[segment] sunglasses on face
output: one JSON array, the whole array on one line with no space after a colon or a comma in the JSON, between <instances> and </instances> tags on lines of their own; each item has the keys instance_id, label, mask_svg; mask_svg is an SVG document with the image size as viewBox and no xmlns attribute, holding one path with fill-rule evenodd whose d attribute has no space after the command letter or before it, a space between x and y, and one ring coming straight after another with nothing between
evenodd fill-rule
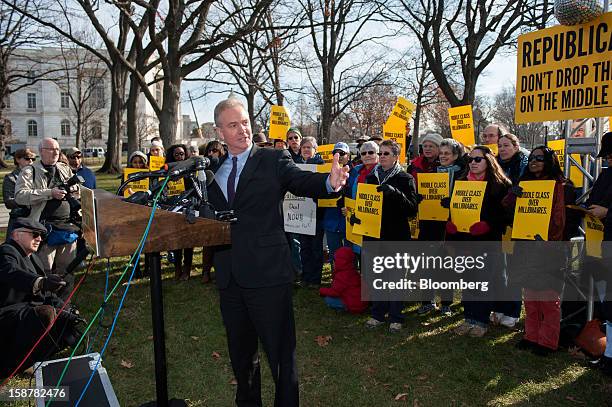
<instances>
[{"instance_id":1,"label":"sunglasses on face","mask_svg":"<svg viewBox=\"0 0 612 407\"><path fill-rule=\"evenodd\" d=\"M544 162L545 160L545 156L541 155L532 155L529 157L529 161L535 161L533 160L540 162Z\"/></svg>"},{"instance_id":2,"label":"sunglasses on face","mask_svg":"<svg viewBox=\"0 0 612 407\"><path fill-rule=\"evenodd\" d=\"M387 151L383 152L379 152L378 155L381 156L387 156L391 155L391 153Z\"/></svg>"},{"instance_id":3,"label":"sunglasses on face","mask_svg":"<svg viewBox=\"0 0 612 407\"><path fill-rule=\"evenodd\" d=\"M185 153L183 152L174 152L174 154L172 155L177 156L185 156Z\"/></svg>"},{"instance_id":4,"label":"sunglasses on face","mask_svg":"<svg viewBox=\"0 0 612 407\"><path fill-rule=\"evenodd\" d=\"M293 140L299 140L299 137L297 136L290 136L286 138L290 141Z\"/></svg>"},{"instance_id":5,"label":"sunglasses on face","mask_svg":"<svg viewBox=\"0 0 612 407\"><path fill-rule=\"evenodd\" d=\"M332 154L339 154L340 157L342 157L346 155L347 153L345 151L339 150L335 150L337 151L333 151Z\"/></svg>"},{"instance_id":6,"label":"sunglasses on face","mask_svg":"<svg viewBox=\"0 0 612 407\"><path fill-rule=\"evenodd\" d=\"M28 230L21 230L21 232L24 232L32 235L33 239L40 238L38 237L44 238L44 236L41 232L37 232Z\"/></svg>"},{"instance_id":7,"label":"sunglasses on face","mask_svg":"<svg viewBox=\"0 0 612 407\"><path fill-rule=\"evenodd\" d=\"M374 151L363 151L365 152L361 152L361 156L372 155L378 154Z\"/></svg>"},{"instance_id":8,"label":"sunglasses on face","mask_svg":"<svg viewBox=\"0 0 612 407\"><path fill-rule=\"evenodd\" d=\"M474 162L479 163L480 163L486 158L482 157L468 157L468 163Z\"/></svg>"},{"instance_id":9,"label":"sunglasses on face","mask_svg":"<svg viewBox=\"0 0 612 407\"><path fill-rule=\"evenodd\" d=\"M76 155L72 155L71 158L74 159L78 159L76 158L80 159L82 156L79 154L74 154Z\"/></svg>"},{"instance_id":10,"label":"sunglasses on face","mask_svg":"<svg viewBox=\"0 0 612 407\"><path fill-rule=\"evenodd\" d=\"M23 160L30 161L35 161L35 158L32 158L26 157L22 159L25 159Z\"/></svg>"}]
</instances>

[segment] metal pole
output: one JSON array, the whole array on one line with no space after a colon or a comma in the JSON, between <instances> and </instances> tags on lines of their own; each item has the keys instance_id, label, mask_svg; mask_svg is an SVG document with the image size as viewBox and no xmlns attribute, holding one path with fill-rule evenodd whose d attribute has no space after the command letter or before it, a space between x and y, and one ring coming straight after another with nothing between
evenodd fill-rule
<instances>
[{"instance_id":1,"label":"metal pole","mask_svg":"<svg viewBox=\"0 0 612 407\"><path fill-rule=\"evenodd\" d=\"M199 129L200 127L196 112L194 106L191 95L189 90L187 91L188 95L191 105L195 120L197 128Z\"/></svg>"}]
</instances>

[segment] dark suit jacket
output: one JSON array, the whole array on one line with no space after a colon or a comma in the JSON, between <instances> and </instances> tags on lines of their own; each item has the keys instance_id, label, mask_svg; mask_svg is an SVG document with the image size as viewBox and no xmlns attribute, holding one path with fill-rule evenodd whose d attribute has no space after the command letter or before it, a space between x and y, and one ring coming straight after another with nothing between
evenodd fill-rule
<instances>
[{"instance_id":1,"label":"dark suit jacket","mask_svg":"<svg viewBox=\"0 0 612 407\"><path fill-rule=\"evenodd\" d=\"M294 277L290 251L284 229L282 201L287 191L299 196L318 198L329 196L325 183L328 174L314 173L300 170L294 163L288 151L259 148L254 145L239 178L233 205L229 207L228 202L215 181L209 187L209 200L216 210L234 210L238 220L231 227L231 245L215 247L213 263L216 273L216 280L219 288L227 288L232 275L238 285L245 288L259 288L291 283ZM216 172L223 161L211 169Z\"/></svg>"},{"instance_id":2,"label":"dark suit jacket","mask_svg":"<svg viewBox=\"0 0 612 407\"><path fill-rule=\"evenodd\" d=\"M37 278L45 276L44 267L35 252L28 258L17 243L9 239L10 240L0 246L0 307L4 307L10 305L23 302L42 302L44 297L32 293L34 283Z\"/></svg>"}]
</instances>

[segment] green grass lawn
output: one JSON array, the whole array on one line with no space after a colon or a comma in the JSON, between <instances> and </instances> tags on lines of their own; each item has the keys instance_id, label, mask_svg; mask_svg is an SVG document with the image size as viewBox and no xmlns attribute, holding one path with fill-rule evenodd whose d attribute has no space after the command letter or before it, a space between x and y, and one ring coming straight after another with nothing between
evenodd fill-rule
<instances>
[{"instance_id":1,"label":"green grass lawn","mask_svg":"<svg viewBox=\"0 0 612 407\"><path fill-rule=\"evenodd\" d=\"M303 406L478 406L526 405L545 406L612 406L612 380L586 367L586 361L563 350L546 359L515 349L514 344L521 338L521 332L494 327L484 338L457 337L450 331L461 322L460 305L454 304L454 317L443 318L436 314L416 316L416 305L406 309L406 326L400 334L390 335L385 329L365 330L364 325L367 315L357 316L338 313L327 308L315 290L299 289L295 292L294 306L296 317L301 398ZM202 285L198 277L202 268L196 267L189 282L173 282L171 266L164 261L164 291L167 352L170 396L187 399L190 406L232 406L235 389L219 309L217 292L213 285ZM155 397L153 350L150 309L150 289L148 279L134 280L129 292L116 329L103 361L122 406L137 406ZM98 309L104 293L106 261L101 258L74 298L84 316L90 318ZM268 367L262 354L264 406L273 405L273 388ZM126 259L111 259L109 271L111 284L117 281ZM113 191L118 185L117 176L98 175L99 187ZM108 306L102 326L109 326L122 292L122 287ZM91 347L92 351L100 351L108 328L101 328ZM10 386L28 386L28 378L19 375L10 382ZM201 265L200 251L196 251L194 264Z\"/></svg>"}]
</instances>

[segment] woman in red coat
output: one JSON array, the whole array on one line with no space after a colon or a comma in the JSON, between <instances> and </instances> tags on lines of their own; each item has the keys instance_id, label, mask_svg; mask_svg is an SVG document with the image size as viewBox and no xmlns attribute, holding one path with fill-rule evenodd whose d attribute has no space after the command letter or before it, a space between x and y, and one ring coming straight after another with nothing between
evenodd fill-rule
<instances>
[{"instance_id":1,"label":"woman in red coat","mask_svg":"<svg viewBox=\"0 0 612 407\"><path fill-rule=\"evenodd\" d=\"M324 297L327 304L331 307L337 309L342 309L354 314L362 313L367 307L367 302L361 300L361 277L355 267L355 255L350 247L343 246L336 250L334 257L334 273L331 287L319 288L320 295Z\"/></svg>"}]
</instances>

